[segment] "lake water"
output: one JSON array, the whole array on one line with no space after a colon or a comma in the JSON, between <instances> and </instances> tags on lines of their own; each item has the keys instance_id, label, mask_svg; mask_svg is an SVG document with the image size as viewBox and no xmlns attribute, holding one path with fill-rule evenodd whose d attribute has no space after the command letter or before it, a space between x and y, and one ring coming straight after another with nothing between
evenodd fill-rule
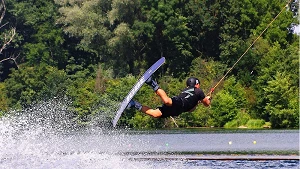
<instances>
[{"instance_id":1,"label":"lake water","mask_svg":"<svg viewBox=\"0 0 300 169\"><path fill-rule=\"evenodd\" d=\"M297 155L299 152L299 130L219 130L215 129L207 130L200 129L178 130L162 130L142 131L114 129L107 127L98 127L92 124L84 128L78 128L74 127L74 122L70 120L64 108L60 105L51 106L49 107L44 105L7 117L0 118L0 168L7 169L31 168L46 169L50 168L67 169L73 168L76 169L94 168L113 169L149 169L153 168L158 169L173 168L218 168L222 169L233 168L295 168L299 168L299 158Z\"/></svg>"}]
</instances>

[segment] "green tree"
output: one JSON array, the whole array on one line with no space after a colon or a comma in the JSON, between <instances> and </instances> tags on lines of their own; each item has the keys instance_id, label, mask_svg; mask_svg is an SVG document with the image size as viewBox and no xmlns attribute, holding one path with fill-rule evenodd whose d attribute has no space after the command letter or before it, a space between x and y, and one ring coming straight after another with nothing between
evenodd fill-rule
<instances>
[{"instance_id":1,"label":"green tree","mask_svg":"<svg viewBox=\"0 0 300 169\"><path fill-rule=\"evenodd\" d=\"M193 112L186 112L182 114L177 118L176 117L176 121L180 127L210 127L210 125L214 125L215 124L210 124L211 116L211 112L209 108L205 107L200 104Z\"/></svg>"},{"instance_id":2,"label":"green tree","mask_svg":"<svg viewBox=\"0 0 300 169\"><path fill-rule=\"evenodd\" d=\"M94 106L97 102L99 102L100 97L98 95L95 91L95 80L91 78L86 78L88 79L78 79L69 85L67 91L67 96L68 96L73 100L72 105L73 110L77 113L77 117L79 122L84 122L88 121L88 118L90 114L92 114Z\"/></svg>"},{"instance_id":3,"label":"green tree","mask_svg":"<svg viewBox=\"0 0 300 169\"><path fill-rule=\"evenodd\" d=\"M219 33L219 24L218 26L219 21L218 17L220 9L220 4L216 1L204 0L206 1L200 0L193 1L188 1L185 5L184 9L182 12L185 17L187 17L187 25L189 29L189 36L190 36L189 40L192 47L192 52L195 57L200 55L205 59L214 58L218 58L220 53L219 46L220 42Z\"/></svg>"},{"instance_id":4,"label":"green tree","mask_svg":"<svg viewBox=\"0 0 300 169\"><path fill-rule=\"evenodd\" d=\"M214 126L222 127L224 126L226 122L233 120L236 115L237 115L238 109L236 106L236 99L226 91L222 91L217 94L216 93L215 99L212 105L212 117L214 121Z\"/></svg>"},{"instance_id":5,"label":"green tree","mask_svg":"<svg viewBox=\"0 0 300 169\"><path fill-rule=\"evenodd\" d=\"M230 1L228 2L224 1L220 3L220 9L221 11L219 17L221 20L219 27L221 40L220 47L221 52L220 57L223 62L229 65L233 65L252 43L263 31L284 6L286 2L279 0L274 1L264 0L265 1L258 0L253 1ZM286 10L282 13L279 16L272 24L263 35L264 39L268 41L272 46L274 42L278 42L284 49L287 44L293 41L293 37L287 29L294 20L291 11ZM244 85L250 86L252 82L253 77L256 73L257 66L261 57L255 50L255 48L260 48L257 44L247 52L242 60L234 67L233 72L239 80L242 80Z\"/></svg>"},{"instance_id":6,"label":"green tree","mask_svg":"<svg viewBox=\"0 0 300 169\"><path fill-rule=\"evenodd\" d=\"M15 107L19 108L28 106L33 103L42 100L46 100L56 96L62 96L66 88L66 81L67 77L65 72L56 68L49 66L37 66L33 67L25 67L21 69L17 70L13 70L11 74L9 79L5 80L5 82L7 97L11 99L9 107Z\"/></svg>"},{"instance_id":7,"label":"green tree","mask_svg":"<svg viewBox=\"0 0 300 169\"><path fill-rule=\"evenodd\" d=\"M22 38L22 40L20 44L21 52L26 58L26 63L32 66L38 64L45 64L58 67L60 68L64 68L67 60L67 51L62 47L65 41L64 36L62 31L55 23L58 16L57 6L55 5L53 1L40 1L42 0L34 1L24 1L20 2L13 0L7 0L9 15L13 17L16 25L18 33Z\"/></svg>"},{"instance_id":8,"label":"green tree","mask_svg":"<svg viewBox=\"0 0 300 169\"><path fill-rule=\"evenodd\" d=\"M86 56L79 59L79 62L85 61L86 65L93 64L98 64L99 60L100 61L110 60L107 50L107 41L111 36L110 25L107 14L111 9L111 1L103 0L99 0L83 1L79 0L71 1L55 0L55 3L61 7L59 9L60 15L57 21L62 27L65 33L76 40L80 39L79 40L79 44L75 43L77 50L87 52L82 54Z\"/></svg>"},{"instance_id":9,"label":"green tree","mask_svg":"<svg viewBox=\"0 0 300 169\"><path fill-rule=\"evenodd\" d=\"M245 23L254 22L256 18L250 18L251 15L247 14L248 11L254 13L255 17L255 10L252 10L253 7L249 1L224 1L220 3L220 8L221 12L219 13L220 25L220 32L219 34L221 39L220 50L221 50L220 57L224 62L232 66L234 62L242 53L244 47L245 49L244 40L249 37L249 33L251 29L251 25ZM252 29L254 28L256 27L252 27Z\"/></svg>"},{"instance_id":10,"label":"green tree","mask_svg":"<svg viewBox=\"0 0 300 169\"><path fill-rule=\"evenodd\" d=\"M299 121L299 106L296 104L298 96L299 90L297 86L293 86L290 82L291 81L291 77L289 77L289 73L285 72L277 72L273 78L273 80L268 81L268 85L264 88L264 92L267 104L266 103L265 111L269 113L270 115L270 121L272 125L273 128L285 128L298 127Z\"/></svg>"},{"instance_id":11,"label":"green tree","mask_svg":"<svg viewBox=\"0 0 300 169\"><path fill-rule=\"evenodd\" d=\"M5 84L4 83L0 83L0 92L1 90L0 95L0 118L2 114L1 112L7 111L9 107L8 104L9 106L9 99L7 97L5 86Z\"/></svg>"},{"instance_id":12,"label":"green tree","mask_svg":"<svg viewBox=\"0 0 300 169\"><path fill-rule=\"evenodd\" d=\"M256 89L257 100L255 108L256 113L258 117L262 118L266 121L270 121L271 112L267 111L266 112L266 108L271 109L270 105L275 106L278 104L276 100L280 99L280 97L275 99L269 98L275 96L271 88L274 87L274 83L275 83L274 79L278 79L278 87L276 87L277 93L283 95L286 93L296 93L297 86L299 86L298 77L299 72L298 65L298 58L297 54L298 52L298 48L297 43L290 44L287 49L282 49L278 43L275 43L261 60L261 61L258 67L258 76L256 81L254 85L255 91ZM289 102L279 103L284 105L274 108L282 110L288 107L288 105L294 105L289 101L294 102L297 96L295 95L287 95ZM278 78L286 76L282 81ZM266 91L271 97L266 97ZM271 125L276 125L275 123Z\"/></svg>"},{"instance_id":13,"label":"green tree","mask_svg":"<svg viewBox=\"0 0 300 169\"><path fill-rule=\"evenodd\" d=\"M109 40L108 44L110 52L115 59L115 65L119 65L114 67L119 70L115 70L115 71L117 75L122 77L129 73L134 73L134 69L135 65L134 63L135 59L134 48L135 39L132 30L128 27L131 26L125 23L123 23L118 25L116 29L114 30L113 35L114 37Z\"/></svg>"},{"instance_id":14,"label":"green tree","mask_svg":"<svg viewBox=\"0 0 300 169\"><path fill-rule=\"evenodd\" d=\"M148 58L152 60L151 62L162 56L163 56L169 59L168 64L168 69L175 77L179 77L183 78L189 70L189 66L194 58L192 51L192 48L189 35L190 29L188 26L188 21L187 17L183 15L184 8L185 2L180 2L175 0L167 1L163 1L141 1L143 11L143 15L146 16L146 22L149 22L153 24L155 29L153 33L153 38L149 45L150 49L147 53Z\"/></svg>"},{"instance_id":15,"label":"green tree","mask_svg":"<svg viewBox=\"0 0 300 169\"><path fill-rule=\"evenodd\" d=\"M293 17L293 13L290 8L285 8L288 10L284 10L276 19L264 34L263 37L272 45L274 45L274 43L279 43L282 48L285 48L291 43L295 40L293 34L288 29L291 25L293 23L297 23L297 21L296 17ZM276 0L272 1L268 0L265 5L262 4L263 9L265 9L263 14L260 18L261 22L260 23L254 31L253 29L253 34L257 35L258 36L267 26L279 13L286 4L286 1ZM259 7L256 8L259 9Z\"/></svg>"},{"instance_id":16,"label":"green tree","mask_svg":"<svg viewBox=\"0 0 300 169\"><path fill-rule=\"evenodd\" d=\"M233 77L231 77L225 81L223 89L219 92L215 94L214 100L213 100L211 109L212 113L212 116L215 122L215 126L223 127L225 124L226 123L232 120L237 116L238 112L243 111L247 108L247 102L246 95L245 91L243 87L240 83L236 82L236 79Z\"/></svg>"}]
</instances>

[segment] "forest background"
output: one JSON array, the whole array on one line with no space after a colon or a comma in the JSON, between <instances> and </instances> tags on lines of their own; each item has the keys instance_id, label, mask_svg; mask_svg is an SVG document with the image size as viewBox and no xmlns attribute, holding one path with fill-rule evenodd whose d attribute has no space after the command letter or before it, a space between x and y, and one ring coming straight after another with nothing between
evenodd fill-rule
<instances>
[{"instance_id":1,"label":"forest background","mask_svg":"<svg viewBox=\"0 0 300 169\"><path fill-rule=\"evenodd\" d=\"M288 2L284 0L245 0L241 1L219 0L194 0L190 1L178 0L69 0L1 0L2 4L1 8L0 91L0 117L12 114L13 110L28 110L40 102L58 99L67 103L69 111L77 122L83 124L89 123L91 118L102 116L99 125L110 123L120 103L143 72L162 56L166 58L166 62L154 75L161 87L171 96L177 95L185 86L185 80L191 76L199 77L202 88L206 94L222 77ZM250 128L270 127L275 128L299 128L299 36L293 30L298 23L298 0L289 3L278 17L214 91L211 108L200 106L192 113L185 113L174 119L179 127L237 127L242 126ZM118 125L136 128L154 128L175 127L175 123L170 119L155 119L134 110L124 112ZM161 105L161 101L154 93L150 87L144 85L134 98L142 103L154 107Z\"/></svg>"}]
</instances>

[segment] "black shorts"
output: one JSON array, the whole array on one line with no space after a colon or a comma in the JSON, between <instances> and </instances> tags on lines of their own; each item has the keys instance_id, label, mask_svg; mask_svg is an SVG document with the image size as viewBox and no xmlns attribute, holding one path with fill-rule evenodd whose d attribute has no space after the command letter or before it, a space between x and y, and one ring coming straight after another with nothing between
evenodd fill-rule
<instances>
[{"instance_id":1,"label":"black shorts","mask_svg":"<svg viewBox=\"0 0 300 169\"><path fill-rule=\"evenodd\" d=\"M172 100L172 105L170 106L168 106L164 104L160 107L157 108L162 112L162 116L160 117L164 118L172 116L176 116L180 115L183 111L182 109L183 105L182 99L177 97L173 97L171 98Z\"/></svg>"}]
</instances>

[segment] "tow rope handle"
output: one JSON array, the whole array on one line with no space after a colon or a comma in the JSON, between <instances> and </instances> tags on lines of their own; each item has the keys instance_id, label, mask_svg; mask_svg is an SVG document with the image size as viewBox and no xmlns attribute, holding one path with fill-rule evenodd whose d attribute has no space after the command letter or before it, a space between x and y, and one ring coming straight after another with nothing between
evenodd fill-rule
<instances>
[{"instance_id":1,"label":"tow rope handle","mask_svg":"<svg viewBox=\"0 0 300 169\"><path fill-rule=\"evenodd\" d=\"M211 97L210 98L209 100L211 101L212 99L212 93L213 93L215 88L213 88L215 87L211 88L209 93L206 95ZM211 108L211 105L209 105L209 108Z\"/></svg>"},{"instance_id":2,"label":"tow rope handle","mask_svg":"<svg viewBox=\"0 0 300 169\"><path fill-rule=\"evenodd\" d=\"M212 93L213 93L215 88L213 88L215 87L211 88L209 93L206 95L209 96L212 98Z\"/></svg>"}]
</instances>

